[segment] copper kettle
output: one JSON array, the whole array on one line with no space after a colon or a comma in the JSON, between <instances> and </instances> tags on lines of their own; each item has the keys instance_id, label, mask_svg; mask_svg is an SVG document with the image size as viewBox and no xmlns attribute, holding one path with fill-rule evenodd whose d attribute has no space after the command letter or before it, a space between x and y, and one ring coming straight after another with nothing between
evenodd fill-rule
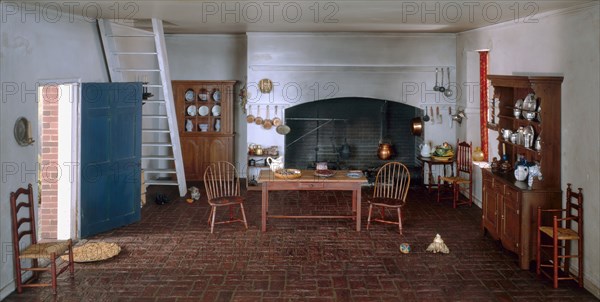
<instances>
[{"instance_id":1,"label":"copper kettle","mask_svg":"<svg viewBox=\"0 0 600 302\"><path fill-rule=\"evenodd\" d=\"M390 143L388 143L380 142L377 155L379 159L384 160L390 159L392 155L392 147Z\"/></svg>"}]
</instances>

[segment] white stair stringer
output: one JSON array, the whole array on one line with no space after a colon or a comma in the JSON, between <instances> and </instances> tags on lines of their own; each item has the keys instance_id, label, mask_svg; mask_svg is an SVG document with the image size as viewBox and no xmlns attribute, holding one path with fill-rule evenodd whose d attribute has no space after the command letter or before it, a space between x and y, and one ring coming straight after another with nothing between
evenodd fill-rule
<instances>
[{"instance_id":1,"label":"white stair stringer","mask_svg":"<svg viewBox=\"0 0 600 302\"><path fill-rule=\"evenodd\" d=\"M180 196L184 196L187 192L180 141L172 87L171 82L164 35L163 25L162 20L154 18L152 20L152 25L153 29L161 81L165 107L168 118L168 127L170 131L170 137L172 145L172 152L175 159L174 163Z\"/></svg>"},{"instance_id":2,"label":"white stair stringer","mask_svg":"<svg viewBox=\"0 0 600 302\"><path fill-rule=\"evenodd\" d=\"M144 98L142 117L142 168L144 172L145 186L152 185L176 185L179 189L180 196L185 196L187 190L174 103L162 21L158 19L152 19L152 31L143 30L105 20L99 20L98 23L111 79L114 82L127 82L144 81L144 92L151 92L153 96ZM149 99L153 97L159 99Z\"/></svg>"}]
</instances>

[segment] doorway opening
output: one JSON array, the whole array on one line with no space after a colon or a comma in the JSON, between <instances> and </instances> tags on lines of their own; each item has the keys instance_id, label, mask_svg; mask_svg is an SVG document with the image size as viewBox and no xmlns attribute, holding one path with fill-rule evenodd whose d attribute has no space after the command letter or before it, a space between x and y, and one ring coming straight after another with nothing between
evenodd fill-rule
<instances>
[{"instance_id":1,"label":"doorway opening","mask_svg":"<svg viewBox=\"0 0 600 302\"><path fill-rule=\"evenodd\" d=\"M78 107L79 101L79 83L73 82L65 82L61 83L49 81L38 86L38 130L39 136L38 165L38 177L39 205L38 211L40 236L43 239L76 239L78 232L78 209L77 205L79 185L79 127Z\"/></svg>"}]
</instances>

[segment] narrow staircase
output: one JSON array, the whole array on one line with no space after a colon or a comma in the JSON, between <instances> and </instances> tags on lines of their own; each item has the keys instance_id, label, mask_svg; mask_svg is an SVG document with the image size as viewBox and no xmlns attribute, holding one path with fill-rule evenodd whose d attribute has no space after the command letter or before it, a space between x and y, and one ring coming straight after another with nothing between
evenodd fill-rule
<instances>
[{"instance_id":1,"label":"narrow staircase","mask_svg":"<svg viewBox=\"0 0 600 302\"><path fill-rule=\"evenodd\" d=\"M108 20L102 19L98 21L99 29L111 82L143 82L142 133L142 168L144 172L145 186L152 185L178 185L180 196L184 196L187 190L180 143L168 62L162 20L152 19L152 31L147 31L118 23Z\"/></svg>"}]
</instances>

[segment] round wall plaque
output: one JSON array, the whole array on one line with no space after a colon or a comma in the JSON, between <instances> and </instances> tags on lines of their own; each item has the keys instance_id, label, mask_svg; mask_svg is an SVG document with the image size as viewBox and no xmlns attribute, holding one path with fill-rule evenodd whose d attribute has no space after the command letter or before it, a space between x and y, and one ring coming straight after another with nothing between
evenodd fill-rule
<instances>
[{"instance_id":1,"label":"round wall plaque","mask_svg":"<svg viewBox=\"0 0 600 302\"><path fill-rule=\"evenodd\" d=\"M273 85L272 81L269 79L263 79L258 82L259 90L263 93L268 93L272 91Z\"/></svg>"}]
</instances>

